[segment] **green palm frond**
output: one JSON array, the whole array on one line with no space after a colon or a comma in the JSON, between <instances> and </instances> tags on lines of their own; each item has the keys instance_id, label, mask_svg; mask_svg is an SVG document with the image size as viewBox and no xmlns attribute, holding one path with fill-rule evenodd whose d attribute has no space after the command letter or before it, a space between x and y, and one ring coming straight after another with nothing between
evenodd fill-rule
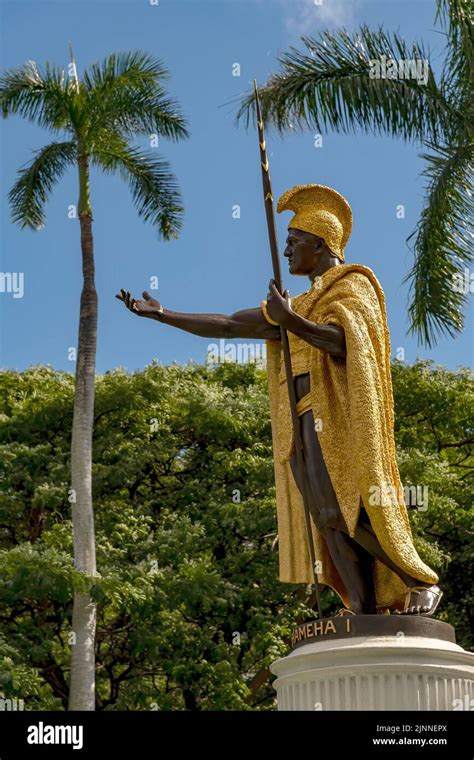
<instances>
[{"instance_id":1,"label":"green palm frond","mask_svg":"<svg viewBox=\"0 0 474 760\"><path fill-rule=\"evenodd\" d=\"M113 53L105 57L102 62L91 65L85 72L82 78L83 83L88 90L101 89L104 93L107 89L126 84L130 87L139 87L145 84L152 84L158 80L168 79L170 75L164 64L158 59L150 54L140 50Z\"/></svg>"},{"instance_id":2,"label":"green palm frond","mask_svg":"<svg viewBox=\"0 0 474 760\"><path fill-rule=\"evenodd\" d=\"M84 138L87 143L93 142L99 131L110 130L117 132L124 137L129 137L135 135L158 135L177 141L190 136L185 126L186 122L180 112L176 101L166 97L155 88L155 92L143 92L138 89L119 89L103 97L94 92L90 95L88 103L88 128Z\"/></svg>"},{"instance_id":3,"label":"green palm frond","mask_svg":"<svg viewBox=\"0 0 474 760\"><path fill-rule=\"evenodd\" d=\"M429 62L426 85L414 78L375 78L373 61L380 61L384 55L387 60L412 60L424 65L428 58L423 46L415 43L410 47L398 34L390 35L381 28L375 32L364 26L356 33L323 31L316 37L302 37L307 52L302 52L293 47L279 58L280 71L272 75L266 84L258 89L265 124L274 126L280 134L289 128L298 129L310 128L320 131L331 128L343 133L354 132L358 129L373 133L383 133L408 139L436 139L443 121L448 119L447 104L437 84ZM237 122L243 118L247 127L254 110L254 96L250 94L244 98L236 117Z\"/></svg>"},{"instance_id":4,"label":"green palm frond","mask_svg":"<svg viewBox=\"0 0 474 760\"><path fill-rule=\"evenodd\" d=\"M88 96L89 124L89 135L93 136L96 130L104 128L116 130L123 136L129 136L133 134L157 134L174 140L178 140L189 136L184 118L176 101L166 96L162 81L169 77L169 73L161 61L140 51L112 54L100 64L95 64L84 74L83 83Z\"/></svg>"},{"instance_id":5,"label":"green palm frond","mask_svg":"<svg viewBox=\"0 0 474 760\"><path fill-rule=\"evenodd\" d=\"M414 247L415 263L404 281L411 280L412 305L409 310L411 321L410 331L418 333L419 337L429 346L433 346L437 335L444 333L453 336L463 328L463 316L462 309L467 299L467 293L456 287L456 275L463 277L473 257L473 230L474 208L472 192L473 146L467 142L459 147L443 149L433 146L437 153L422 156L428 164L423 174L428 180L426 203L416 230L411 237L415 237Z\"/></svg>"},{"instance_id":6,"label":"green palm frond","mask_svg":"<svg viewBox=\"0 0 474 760\"><path fill-rule=\"evenodd\" d=\"M92 163L107 173L118 171L129 184L139 216L153 224L164 239L176 238L182 225L183 208L176 180L170 169L168 162L152 154L143 152L128 145L117 135L108 145L96 146L91 157Z\"/></svg>"},{"instance_id":7,"label":"green palm frond","mask_svg":"<svg viewBox=\"0 0 474 760\"><path fill-rule=\"evenodd\" d=\"M471 0L437 0L437 10L436 19L446 28L451 48L455 54L463 54L472 60L472 44L474 13L473 6Z\"/></svg>"},{"instance_id":8,"label":"green palm frond","mask_svg":"<svg viewBox=\"0 0 474 760\"><path fill-rule=\"evenodd\" d=\"M11 69L0 75L0 110L4 118L16 114L36 123L42 127L57 130L68 128L70 124L70 108L72 96L72 90L71 85L63 70L47 62L43 70L31 60L21 66Z\"/></svg>"},{"instance_id":9,"label":"green palm frond","mask_svg":"<svg viewBox=\"0 0 474 760\"><path fill-rule=\"evenodd\" d=\"M74 142L65 142L61 143L52 143L36 152L34 160L28 165L20 169L18 173L19 177L9 193L9 198L13 221L23 227L37 229L43 225L45 220L44 209L48 196L57 180L62 176L67 167L73 163L76 157L76 146Z\"/></svg>"},{"instance_id":10,"label":"green palm frond","mask_svg":"<svg viewBox=\"0 0 474 760\"><path fill-rule=\"evenodd\" d=\"M438 0L438 12L437 17L446 31L447 38L446 55L445 63L443 67L442 86L446 91L446 96L450 103L455 107L459 117L472 127L473 109L474 49L474 7L471 0Z\"/></svg>"}]
</instances>

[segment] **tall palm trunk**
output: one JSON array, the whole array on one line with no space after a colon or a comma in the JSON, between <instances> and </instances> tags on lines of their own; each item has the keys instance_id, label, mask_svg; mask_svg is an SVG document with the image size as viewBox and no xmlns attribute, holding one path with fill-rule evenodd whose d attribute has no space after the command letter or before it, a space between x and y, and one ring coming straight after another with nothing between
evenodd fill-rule
<instances>
[{"instance_id":1,"label":"tall palm trunk","mask_svg":"<svg viewBox=\"0 0 474 760\"><path fill-rule=\"evenodd\" d=\"M80 192L78 213L80 221L83 276L83 285L80 304L80 319L76 371L76 377L71 452L71 486L73 490L72 515L74 539L74 561L77 569L88 574L96 574L94 519L92 497L92 449L97 323L98 305L94 279L94 263L92 229L92 214L90 206L88 156L80 149L78 157ZM95 646L96 606L88 594L74 592L72 627L75 635L75 642L72 646L69 703L69 710L95 710Z\"/></svg>"}]
</instances>

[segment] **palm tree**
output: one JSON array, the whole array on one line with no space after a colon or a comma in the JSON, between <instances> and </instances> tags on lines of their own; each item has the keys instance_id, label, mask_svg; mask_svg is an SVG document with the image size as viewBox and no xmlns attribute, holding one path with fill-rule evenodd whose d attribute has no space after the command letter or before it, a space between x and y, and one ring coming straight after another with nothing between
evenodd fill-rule
<instances>
[{"instance_id":1,"label":"palm tree","mask_svg":"<svg viewBox=\"0 0 474 760\"><path fill-rule=\"evenodd\" d=\"M0 107L4 117L17 114L54 132L58 139L37 152L31 162L19 171L18 178L9 194L13 220L22 227L41 228L45 218L44 205L54 185L69 167L77 166L79 185L78 216L80 220L83 279L81 298L71 450L72 519L74 538L74 559L76 568L90 578L96 575L94 521L92 497L92 448L98 300L94 280L94 260L90 187L90 167L95 166L108 173L117 172L128 182L139 215L153 224L162 238L177 237L181 225L183 209L177 184L167 162L154 154L144 152L130 143L132 137L140 135L159 135L176 140L189 136L176 102L167 97L163 82L169 75L162 62L146 53L136 51L108 55L101 64L93 64L79 81L73 58L69 77L58 67L47 63L42 70L31 61L0 76ZM74 593L72 628L76 644L72 647L69 710L93 710L95 706L95 641L96 607L90 594L81 590Z\"/></svg>"},{"instance_id":2,"label":"palm tree","mask_svg":"<svg viewBox=\"0 0 474 760\"><path fill-rule=\"evenodd\" d=\"M408 240L414 239L414 265L404 280L411 282L410 330L429 346L434 345L438 334L443 333L453 336L464 328L463 309L467 299L467 291L455 286L457 276L463 276L472 258L472 220L474 211L472 189L474 104L472 83L474 79L473 52L473 15L471 0L437 0L436 21L440 22L446 39L446 53L440 77L436 78L423 45L414 43L410 48L399 35L386 33L382 27L373 32L365 25L352 35L345 30L334 33L324 31L316 37L302 37L306 50L302 52L293 47L279 57L280 71L271 75L267 83L259 89L264 122L283 134L290 129L335 130L342 133L362 131L398 137L421 144L426 165L423 174L427 181L425 205L416 228ZM389 60L427 63L427 78L374 78L374 63ZM237 123L242 119L247 126L254 111L254 94L244 96L237 114Z\"/></svg>"}]
</instances>

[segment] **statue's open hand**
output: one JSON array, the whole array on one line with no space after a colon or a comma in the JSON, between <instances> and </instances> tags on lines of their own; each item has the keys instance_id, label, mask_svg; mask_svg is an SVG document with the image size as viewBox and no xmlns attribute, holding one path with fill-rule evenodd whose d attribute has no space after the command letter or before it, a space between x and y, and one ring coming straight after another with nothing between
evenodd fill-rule
<instances>
[{"instance_id":1,"label":"statue's open hand","mask_svg":"<svg viewBox=\"0 0 474 760\"><path fill-rule=\"evenodd\" d=\"M267 295L267 312L271 319L280 324L284 325L286 320L292 311L289 299L289 294L287 290L285 290L283 296L279 292L273 279L271 279L269 285L269 291Z\"/></svg>"},{"instance_id":2,"label":"statue's open hand","mask_svg":"<svg viewBox=\"0 0 474 760\"><path fill-rule=\"evenodd\" d=\"M142 295L144 300L135 300L129 291L121 289L119 294L115 296L117 299L122 301L130 311L137 315L154 319L158 318L162 312L162 308L160 302L150 296L148 292L144 291Z\"/></svg>"}]
</instances>

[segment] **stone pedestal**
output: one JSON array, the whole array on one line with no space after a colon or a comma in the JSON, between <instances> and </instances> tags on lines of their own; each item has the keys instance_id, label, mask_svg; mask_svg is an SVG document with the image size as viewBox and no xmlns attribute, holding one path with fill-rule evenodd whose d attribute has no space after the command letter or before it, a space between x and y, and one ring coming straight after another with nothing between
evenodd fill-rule
<instances>
[{"instance_id":1,"label":"stone pedestal","mask_svg":"<svg viewBox=\"0 0 474 760\"><path fill-rule=\"evenodd\" d=\"M270 668L277 678L273 685L276 690L279 710L370 710L374 711L401 710L407 711L474 710L474 654L468 653L455 643L454 629L448 624L420 616L369 615L365 616L338 617L309 622L296 628L293 637L293 648L290 654L274 662Z\"/></svg>"}]
</instances>

